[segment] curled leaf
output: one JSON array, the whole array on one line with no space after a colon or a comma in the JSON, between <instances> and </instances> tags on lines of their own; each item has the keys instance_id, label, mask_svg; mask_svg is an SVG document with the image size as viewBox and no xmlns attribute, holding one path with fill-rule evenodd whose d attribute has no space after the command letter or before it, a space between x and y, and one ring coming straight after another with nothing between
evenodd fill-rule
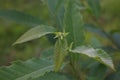
<instances>
[{"instance_id":1,"label":"curled leaf","mask_svg":"<svg viewBox=\"0 0 120 80\"><path fill-rule=\"evenodd\" d=\"M112 60L112 58L104 51L100 49L95 49L91 47L81 46L82 47L78 47L72 50L71 51L71 52L76 53L82 54L92 58L107 66L114 70L115 70Z\"/></svg>"}]
</instances>

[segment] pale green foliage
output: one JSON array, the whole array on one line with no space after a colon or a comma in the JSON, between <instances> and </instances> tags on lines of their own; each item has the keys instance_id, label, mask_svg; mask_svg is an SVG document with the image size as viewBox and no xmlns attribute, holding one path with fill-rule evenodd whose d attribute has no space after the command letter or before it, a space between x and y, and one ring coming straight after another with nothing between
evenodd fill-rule
<instances>
[{"instance_id":1,"label":"pale green foliage","mask_svg":"<svg viewBox=\"0 0 120 80\"><path fill-rule=\"evenodd\" d=\"M54 58L55 66L55 70L56 72L60 70L60 68L62 65L66 56L67 56L68 52L67 47L68 47L67 42L65 39L61 40L60 37L56 42L54 52Z\"/></svg>"},{"instance_id":2,"label":"pale green foliage","mask_svg":"<svg viewBox=\"0 0 120 80\"><path fill-rule=\"evenodd\" d=\"M50 72L43 76L44 73L47 72L52 71L54 67L54 70L54 71L59 72L61 67L65 61L65 59L70 61L68 61L72 67L77 77L79 77L77 75L81 76L81 74L77 74L77 70L79 71L80 69L76 69L79 64L78 65L79 62L78 57L79 57L77 53L82 54L94 59L107 66L115 70L114 67L111 57L104 51L100 49L95 49L91 47L82 46L80 46L84 44L84 32L85 30L83 25L84 25L81 13L80 11L79 0L46 0L49 8L52 14L55 19L54 21L56 22L58 29L59 32L53 27L45 25L40 25L29 30L20 37L14 44L18 44L29 41L35 39L40 38L48 34L55 34L57 39L56 43L54 47L54 51L50 51L49 53L54 52L54 64L56 65L54 66L52 61L51 58L53 58L53 56L48 56L44 55L44 58L40 59L34 59L23 62L17 62L8 67L4 67L0 69L0 80L70 80L66 75L62 75L57 73ZM9 11L0 11L0 16L23 23L23 22L37 25L38 23L39 25L40 20L37 19L15 11L10 11L10 15L9 13L8 15ZM97 18L99 15L99 9L99 4L96 5L94 1L99 1L97 0L93 0L91 1L89 0L88 3L92 10L94 14ZM64 20L63 17L63 12L64 14ZM65 8L65 13L64 11ZM74 48L73 50L71 49ZM75 65L74 63L75 61ZM41 76L42 74L42 78Z\"/></svg>"},{"instance_id":3,"label":"pale green foliage","mask_svg":"<svg viewBox=\"0 0 120 80\"><path fill-rule=\"evenodd\" d=\"M95 49L91 47L81 46L82 47L78 47L72 50L71 51L71 52L76 53L83 54L96 60L97 60L105 65L106 65L114 70L115 70L111 57L104 51L100 49Z\"/></svg>"},{"instance_id":4,"label":"pale green foliage","mask_svg":"<svg viewBox=\"0 0 120 80\"><path fill-rule=\"evenodd\" d=\"M54 28L50 26L41 25L36 27L35 27L31 29L22 35L14 44L17 44L29 41L35 39L39 38L47 34L54 33L55 31L55 29Z\"/></svg>"}]
</instances>

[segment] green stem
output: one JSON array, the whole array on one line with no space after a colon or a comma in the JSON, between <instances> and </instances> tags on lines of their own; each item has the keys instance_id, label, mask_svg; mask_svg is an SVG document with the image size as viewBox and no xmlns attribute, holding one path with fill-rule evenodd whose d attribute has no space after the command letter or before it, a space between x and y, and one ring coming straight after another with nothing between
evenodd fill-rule
<instances>
[{"instance_id":1,"label":"green stem","mask_svg":"<svg viewBox=\"0 0 120 80\"><path fill-rule=\"evenodd\" d=\"M80 67L78 63L77 64L77 60L74 59L73 55L70 55L70 65L72 69L74 76L79 80L83 80L82 76L81 78L82 75L80 71Z\"/></svg>"}]
</instances>

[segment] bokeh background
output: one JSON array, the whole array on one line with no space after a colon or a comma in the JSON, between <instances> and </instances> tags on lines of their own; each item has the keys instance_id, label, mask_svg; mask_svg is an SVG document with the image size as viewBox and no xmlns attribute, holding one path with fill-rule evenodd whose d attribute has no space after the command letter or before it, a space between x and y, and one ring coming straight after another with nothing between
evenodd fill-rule
<instances>
[{"instance_id":1,"label":"bokeh background","mask_svg":"<svg viewBox=\"0 0 120 80\"><path fill-rule=\"evenodd\" d=\"M11 64L11 61L14 61L19 59L24 60L26 60L32 57L38 57L40 56L40 52L52 45L48 40L46 37L44 37L40 39L34 40L23 44L12 46L16 39L26 31L32 27L24 24L19 24L14 22L10 20L5 20L7 19L0 18L0 66L5 65L7 65ZM120 0L101 0L101 16L99 20L97 20L97 21L93 19L91 21L91 18L88 13L87 15L85 12L85 21L88 22L86 21L93 23L97 26L98 26L107 32L115 31L116 30L120 30ZM29 14L35 16L48 22L51 24L52 24L52 22L49 16L49 11L46 5L46 4L39 0L0 0L0 8L1 10L5 9L10 10L15 10ZM107 46L112 45L112 47L114 47L116 46L112 44L111 41L107 40L106 38L102 38L98 36L97 36L100 41L102 41L102 44ZM91 34L87 34L86 32L87 38L86 42L90 42L89 41ZM91 37L93 38L90 40L96 41L95 45L97 43L99 44L96 46L100 46L99 42L97 42L96 38ZM119 38L118 36L117 38ZM94 46L94 43L93 44Z\"/></svg>"},{"instance_id":2,"label":"bokeh background","mask_svg":"<svg viewBox=\"0 0 120 80\"><path fill-rule=\"evenodd\" d=\"M22 25L14 22L10 20L5 20L7 19L0 18L0 65L9 65L11 61L13 61L17 59L25 60L32 57L38 57L40 52L45 48L50 45L49 44L46 38L39 39L29 42L28 42L24 44L13 46L12 45L19 36L21 35L30 28L32 27L24 24ZM44 3L43 3L39 0L33 0L35 1L31 0L0 0L0 9L2 10L6 9L4 10L15 10L38 17L44 20L48 20L49 21L48 11L47 8Z\"/></svg>"}]
</instances>

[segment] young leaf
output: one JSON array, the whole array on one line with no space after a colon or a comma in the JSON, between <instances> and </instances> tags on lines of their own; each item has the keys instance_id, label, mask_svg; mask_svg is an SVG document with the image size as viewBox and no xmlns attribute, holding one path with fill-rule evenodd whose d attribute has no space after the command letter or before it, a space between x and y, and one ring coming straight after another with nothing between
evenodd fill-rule
<instances>
[{"instance_id":1,"label":"young leaf","mask_svg":"<svg viewBox=\"0 0 120 80\"><path fill-rule=\"evenodd\" d=\"M68 44L69 44L73 43L73 47L79 46L83 44L84 38L84 29L83 25L82 16L80 13L80 11L78 5L79 0L65 0L65 7L64 22L63 29L65 29L65 32L70 33L66 36L67 38ZM74 65L76 61L76 60L80 59L78 58L80 57L75 54L71 54L70 57L71 55L71 60Z\"/></svg>"},{"instance_id":2,"label":"young leaf","mask_svg":"<svg viewBox=\"0 0 120 80\"><path fill-rule=\"evenodd\" d=\"M84 31L83 33L84 27L83 29L82 15L81 16L80 12L77 2L80 2L77 0L66 0L65 8L64 21L64 27L62 27L66 30L64 31L70 34L67 36L68 43L71 44L73 41L74 47L77 46L81 46L79 45L83 44L84 38Z\"/></svg>"},{"instance_id":3,"label":"young leaf","mask_svg":"<svg viewBox=\"0 0 120 80\"><path fill-rule=\"evenodd\" d=\"M99 61L100 62L109 67L113 69L114 70L115 70L111 57L104 51L100 49L95 49L91 47L81 46L82 47L78 47L72 50L71 51L71 52L76 53L82 54L92 58Z\"/></svg>"},{"instance_id":4,"label":"young leaf","mask_svg":"<svg viewBox=\"0 0 120 80\"><path fill-rule=\"evenodd\" d=\"M14 44L18 44L29 41L35 39L39 38L47 34L54 33L56 31L54 27L42 25L35 27L31 29L22 35Z\"/></svg>"},{"instance_id":5,"label":"young leaf","mask_svg":"<svg viewBox=\"0 0 120 80\"><path fill-rule=\"evenodd\" d=\"M21 24L26 24L32 26L36 26L44 23L45 22L36 17L32 16L28 14L23 13L18 11L12 10L0 10L0 17L3 18L14 21Z\"/></svg>"},{"instance_id":6,"label":"young leaf","mask_svg":"<svg viewBox=\"0 0 120 80\"><path fill-rule=\"evenodd\" d=\"M64 60L68 52L67 49L68 46L66 40L62 39L64 40L58 39L55 45L54 54L55 68L56 73L60 68L61 67Z\"/></svg>"},{"instance_id":7,"label":"young leaf","mask_svg":"<svg viewBox=\"0 0 120 80\"><path fill-rule=\"evenodd\" d=\"M24 62L20 61L18 61L14 62L11 66L5 67L1 67L0 70L0 80L29 80L29 78L34 78L32 79L37 78L41 76L42 76L47 72L53 71L54 66L53 63L50 62L46 60L40 59L33 58L35 59L31 59Z\"/></svg>"}]
</instances>

